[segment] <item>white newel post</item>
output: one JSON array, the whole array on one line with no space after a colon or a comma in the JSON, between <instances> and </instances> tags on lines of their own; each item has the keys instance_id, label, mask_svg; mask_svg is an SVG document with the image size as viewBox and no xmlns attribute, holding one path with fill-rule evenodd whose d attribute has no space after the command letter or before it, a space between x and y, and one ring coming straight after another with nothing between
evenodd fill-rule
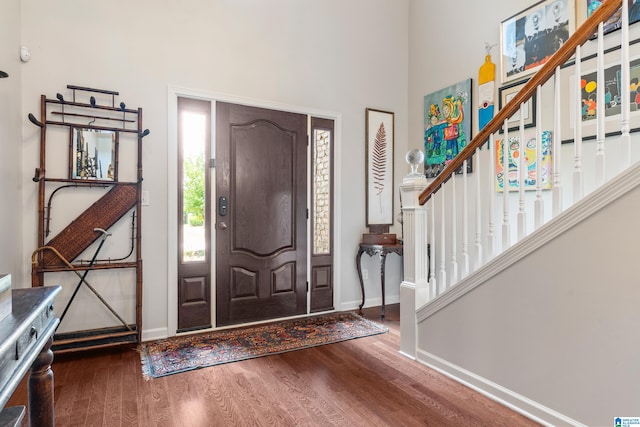
<instances>
[{"instance_id":1,"label":"white newel post","mask_svg":"<svg viewBox=\"0 0 640 427\"><path fill-rule=\"evenodd\" d=\"M427 182L426 178L409 176L404 178L400 189L401 193L403 221L403 266L404 276L400 288L400 352L406 356L415 359L417 355L416 351L417 345L417 326L416 309L429 300L428 277L428 266L427 249L428 245L427 234L427 205L419 205L418 198L421 192L426 188Z\"/></svg>"}]
</instances>

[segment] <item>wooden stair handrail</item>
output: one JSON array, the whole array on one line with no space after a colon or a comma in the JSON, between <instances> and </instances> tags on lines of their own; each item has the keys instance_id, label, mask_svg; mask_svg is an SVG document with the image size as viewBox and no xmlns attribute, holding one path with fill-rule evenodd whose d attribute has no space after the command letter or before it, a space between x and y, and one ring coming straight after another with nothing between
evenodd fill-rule
<instances>
[{"instance_id":1,"label":"wooden stair handrail","mask_svg":"<svg viewBox=\"0 0 640 427\"><path fill-rule=\"evenodd\" d=\"M561 47L524 86L494 117L463 149L422 192L418 199L420 204L424 205L435 192L462 166L464 161L473 155L475 151L487 141L491 135L498 131L501 125L519 109L521 104L532 97L537 87L547 82L554 74L557 67L561 66L572 57L577 47L585 43L597 30L599 23L608 20L622 5L622 0L605 0L602 4L574 33Z\"/></svg>"}]
</instances>

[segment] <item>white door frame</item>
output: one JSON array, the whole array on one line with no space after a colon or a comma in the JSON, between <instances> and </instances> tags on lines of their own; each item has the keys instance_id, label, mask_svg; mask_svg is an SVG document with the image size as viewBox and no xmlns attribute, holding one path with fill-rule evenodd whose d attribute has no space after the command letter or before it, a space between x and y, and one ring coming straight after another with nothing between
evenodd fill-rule
<instances>
[{"instance_id":1,"label":"white door frame","mask_svg":"<svg viewBox=\"0 0 640 427\"><path fill-rule=\"evenodd\" d=\"M168 209L167 216L168 231L167 250L168 257L167 268L167 336L176 336L177 325L178 301L177 294L178 284L177 279L178 239L176 226L177 220L177 173L178 143L177 120L177 97L184 97L212 101L211 145L211 156L215 155L215 102L218 101L303 114L310 116L334 120L334 195L341 186L341 151L337 148L341 146L341 113L248 98L237 97L224 94L191 89L168 85L168 131L167 200ZM334 290L333 295L335 308L341 306L339 277L342 269L340 244L334 244L334 272L333 276ZM333 213L334 221L334 231L333 236L334 242L339 242L338 238L341 234L340 197L334 197ZM215 329L215 281L215 271L211 271L211 291L212 323ZM211 232L212 254L215 254L215 228L212 222ZM215 192L215 173L211 174L212 187ZM212 258L212 269L215 270L215 255ZM215 209L214 202L211 209Z\"/></svg>"}]
</instances>

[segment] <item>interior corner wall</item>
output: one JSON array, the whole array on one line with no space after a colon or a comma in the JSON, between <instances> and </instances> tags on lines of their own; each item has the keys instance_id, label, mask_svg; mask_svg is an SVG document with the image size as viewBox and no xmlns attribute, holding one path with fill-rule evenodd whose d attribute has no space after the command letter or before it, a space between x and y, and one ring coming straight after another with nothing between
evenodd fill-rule
<instances>
[{"instance_id":1,"label":"interior corner wall","mask_svg":"<svg viewBox=\"0 0 640 427\"><path fill-rule=\"evenodd\" d=\"M30 264L30 258L24 258L22 248L22 199L21 192L23 185L21 172L22 142L21 134L22 126L20 88L21 90L21 65L19 57L20 39L20 0L3 0L0 19L0 70L10 74L8 78L0 79L0 274L12 274L12 287L21 287L24 281L23 274L25 266Z\"/></svg>"},{"instance_id":2,"label":"interior corner wall","mask_svg":"<svg viewBox=\"0 0 640 427\"><path fill-rule=\"evenodd\" d=\"M143 141L144 190L149 192L150 205L142 208L143 309L143 331L167 329L167 294L175 279L167 276L167 230L174 225L168 223L167 164L176 160L168 158L168 87L173 86L243 98L309 108L315 111L335 111L342 117L341 145L337 147L340 187L336 189L337 221L341 227L335 244L342 259L336 280L338 309L358 306L360 292L354 258L361 235L365 230L365 107L395 112L395 182L397 188L407 169L403 158L407 148L408 28L409 0L324 0L320 2L289 0L202 1L194 0L159 2L153 0L94 2L80 2L76 0L11 0L12 4L21 4L21 43L31 49L31 60L22 66L22 108L15 116L24 133L21 183L29 183L39 157L39 131L25 119L28 113L37 113L40 108L40 96L66 92L67 84L118 91L126 106L143 108L143 126L152 132ZM36 243L37 190L33 184L23 184L24 246L21 259L28 260ZM387 277L388 292L392 281L397 282L395 293L399 294L400 270L398 263L388 270L396 277ZM77 282L73 275L60 274L59 279L63 287ZM372 300L380 297L380 289L367 284ZM396 191L395 214L399 213L399 199ZM30 266L25 264L23 274L28 274Z\"/></svg>"}]
</instances>

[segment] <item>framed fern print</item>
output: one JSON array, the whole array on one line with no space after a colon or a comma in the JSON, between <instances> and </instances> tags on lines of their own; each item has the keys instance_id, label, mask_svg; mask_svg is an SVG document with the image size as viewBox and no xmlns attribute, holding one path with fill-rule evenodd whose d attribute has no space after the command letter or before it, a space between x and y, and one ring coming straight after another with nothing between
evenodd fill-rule
<instances>
[{"instance_id":1,"label":"framed fern print","mask_svg":"<svg viewBox=\"0 0 640 427\"><path fill-rule=\"evenodd\" d=\"M394 113L366 108L366 166L367 226L376 225L393 225L393 191L394 187L393 174L394 130Z\"/></svg>"},{"instance_id":2,"label":"framed fern print","mask_svg":"<svg viewBox=\"0 0 640 427\"><path fill-rule=\"evenodd\" d=\"M471 89L472 79L471 78L424 96L424 136L425 158L424 170L426 178L432 178L436 176L458 155L471 139ZM467 172L472 172L472 157L467 162ZM455 173L462 173L462 168Z\"/></svg>"}]
</instances>

